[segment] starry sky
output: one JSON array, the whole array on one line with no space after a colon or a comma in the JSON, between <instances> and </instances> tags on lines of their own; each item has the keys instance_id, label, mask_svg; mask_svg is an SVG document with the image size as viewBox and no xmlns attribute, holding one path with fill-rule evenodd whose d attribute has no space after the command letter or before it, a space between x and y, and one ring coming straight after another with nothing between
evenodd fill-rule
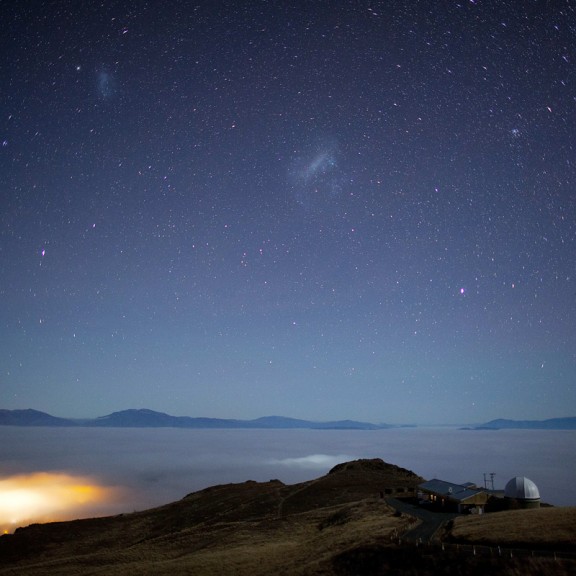
<instances>
[{"instance_id":1,"label":"starry sky","mask_svg":"<svg viewBox=\"0 0 576 576\"><path fill-rule=\"evenodd\" d=\"M576 3L570 1L274 1L35 1L3 4L0 29L0 407L40 409L59 416L93 417L128 408L148 408L176 415L251 418L273 414L320 420L348 418L389 423L476 423L499 417L538 419L576 414Z\"/></svg>"}]
</instances>

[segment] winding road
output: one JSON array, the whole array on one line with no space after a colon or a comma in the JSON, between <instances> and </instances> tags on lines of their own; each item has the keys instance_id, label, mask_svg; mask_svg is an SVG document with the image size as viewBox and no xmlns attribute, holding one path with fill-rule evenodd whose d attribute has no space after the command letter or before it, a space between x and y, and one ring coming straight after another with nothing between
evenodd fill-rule
<instances>
[{"instance_id":1,"label":"winding road","mask_svg":"<svg viewBox=\"0 0 576 576\"><path fill-rule=\"evenodd\" d=\"M425 543L430 542L434 539L436 534L443 524L452 519L461 515L457 513L449 513L437 512L403 501L393 498L388 498L387 503L396 510L400 512L414 517L421 521L419 524L402 535L403 539L408 541Z\"/></svg>"}]
</instances>

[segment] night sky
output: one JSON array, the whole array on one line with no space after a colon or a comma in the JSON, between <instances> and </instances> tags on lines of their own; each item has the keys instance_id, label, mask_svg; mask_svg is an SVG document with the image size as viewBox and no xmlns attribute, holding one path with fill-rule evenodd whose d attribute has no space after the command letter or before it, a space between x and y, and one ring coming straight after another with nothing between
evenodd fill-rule
<instances>
[{"instance_id":1,"label":"night sky","mask_svg":"<svg viewBox=\"0 0 576 576\"><path fill-rule=\"evenodd\" d=\"M93 417L128 408L148 408L176 415L251 418L273 414L320 420L347 418L390 423L474 423L500 417L535 420L576 414L576 3L571 1L204 1L3 2L0 27L0 408L35 408L60 416Z\"/></svg>"}]
</instances>

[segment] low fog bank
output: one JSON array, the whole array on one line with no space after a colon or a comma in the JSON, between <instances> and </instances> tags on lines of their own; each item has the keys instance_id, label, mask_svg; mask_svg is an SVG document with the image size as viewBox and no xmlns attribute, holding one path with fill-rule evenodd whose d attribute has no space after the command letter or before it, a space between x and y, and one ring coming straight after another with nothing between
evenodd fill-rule
<instances>
[{"instance_id":1,"label":"low fog bank","mask_svg":"<svg viewBox=\"0 0 576 576\"><path fill-rule=\"evenodd\" d=\"M114 491L115 497L106 502L86 503L76 511L82 517L141 510L177 500L192 492L214 485L250 480L265 481L276 478L288 484L309 480L324 474L338 463L359 458L381 458L388 462L407 468L428 479L439 478L455 482L484 482L484 473L495 473L495 488L502 488L512 476L527 476L538 485L543 501L557 505L576 505L576 499L571 485L576 472L576 431L538 431L524 430L470 431L442 428L378 430L373 431L119 429L28 428L3 427L0 451L0 474L3 479L40 472L56 472L88 477L98 486ZM66 518L76 510L67 511Z\"/></svg>"}]
</instances>

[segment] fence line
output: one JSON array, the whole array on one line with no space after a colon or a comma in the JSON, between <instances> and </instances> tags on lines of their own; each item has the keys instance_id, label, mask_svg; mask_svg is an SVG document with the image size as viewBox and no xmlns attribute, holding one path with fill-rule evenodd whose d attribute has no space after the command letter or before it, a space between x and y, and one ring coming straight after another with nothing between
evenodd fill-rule
<instances>
[{"instance_id":1,"label":"fence line","mask_svg":"<svg viewBox=\"0 0 576 576\"><path fill-rule=\"evenodd\" d=\"M565 550L546 550L527 548L511 548L500 546L492 546L473 544L450 543L446 542L436 543L404 540L398 536L391 539L399 545L404 545L411 546L421 551L422 553L450 551L465 554L469 554L477 556L486 556L507 558L520 557L532 557L560 559L569 559L576 560L576 552Z\"/></svg>"}]
</instances>

